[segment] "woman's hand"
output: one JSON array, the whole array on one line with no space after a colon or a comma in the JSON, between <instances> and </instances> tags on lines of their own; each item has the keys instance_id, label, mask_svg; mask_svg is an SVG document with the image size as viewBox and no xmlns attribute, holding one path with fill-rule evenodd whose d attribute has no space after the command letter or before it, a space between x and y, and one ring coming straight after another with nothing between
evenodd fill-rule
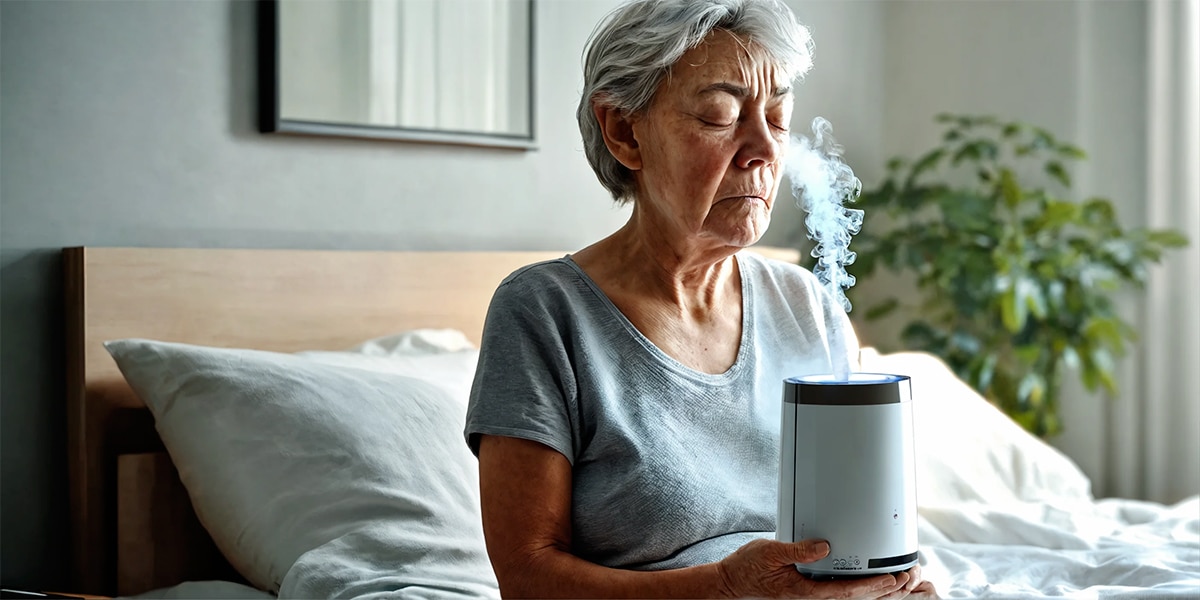
<instances>
[{"instance_id":1,"label":"woman's hand","mask_svg":"<svg viewBox=\"0 0 1200 600\"><path fill-rule=\"evenodd\" d=\"M892 600L906 597L909 593L918 592L936 595L931 584L920 581L920 570L918 566L897 576L884 575L852 580L818 581L807 578L796 570L795 563L815 562L829 554L829 545L824 541L812 540L790 543L761 539L748 543L720 562L718 567L724 586L724 593L730 597L785 598L855 598Z\"/></svg>"}]
</instances>

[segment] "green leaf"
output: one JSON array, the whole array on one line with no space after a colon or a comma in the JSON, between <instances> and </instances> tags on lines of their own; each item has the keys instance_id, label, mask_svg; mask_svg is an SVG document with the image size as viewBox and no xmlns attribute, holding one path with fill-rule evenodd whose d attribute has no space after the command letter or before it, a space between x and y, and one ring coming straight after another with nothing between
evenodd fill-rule
<instances>
[{"instance_id":1,"label":"green leaf","mask_svg":"<svg viewBox=\"0 0 1200 600\"><path fill-rule=\"evenodd\" d=\"M955 228L961 231L978 231L990 229L992 206L989 198L965 191L958 191L945 194L937 198L939 207L946 223L953 223Z\"/></svg>"},{"instance_id":2,"label":"green leaf","mask_svg":"<svg viewBox=\"0 0 1200 600\"><path fill-rule=\"evenodd\" d=\"M944 149L939 148L929 152L919 159L912 167L909 177L909 181L913 181L922 173L935 167L945 153Z\"/></svg>"},{"instance_id":3,"label":"green leaf","mask_svg":"<svg viewBox=\"0 0 1200 600\"><path fill-rule=\"evenodd\" d=\"M1024 429L1030 432L1035 432L1038 428L1037 416L1031 411L1027 411L1019 410L1015 412L1010 412L1009 416Z\"/></svg>"},{"instance_id":4,"label":"green leaf","mask_svg":"<svg viewBox=\"0 0 1200 600\"><path fill-rule=\"evenodd\" d=\"M1057 146L1057 141L1053 135L1048 130L1038 127L1033 127L1034 137L1032 144L1034 148L1041 149L1053 148Z\"/></svg>"},{"instance_id":5,"label":"green leaf","mask_svg":"<svg viewBox=\"0 0 1200 600\"><path fill-rule=\"evenodd\" d=\"M1030 224L1035 233L1049 230L1056 230L1079 219L1081 211L1079 205L1073 202L1054 200L1048 200L1040 213Z\"/></svg>"},{"instance_id":6,"label":"green leaf","mask_svg":"<svg viewBox=\"0 0 1200 600\"><path fill-rule=\"evenodd\" d=\"M996 354L986 354L980 363L975 380L976 380L978 389L987 389L991 384L998 358Z\"/></svg>"},{"instance_id":7,"label":"green leaf","mask_svg":"<svg viewBox=\"0 0 1200 600\"><path fill-rule=\"evenodd\" d=\"M1006 207L1012 209L1017 207L1022 201L1024 195L1015 175L1011 169L1006 167L1000 169L1000 188L1002 197Z\"/></svg>"},{"instance_id":8,"label":"green leaf","mask_svg":"<svg viewBox=\"0 0 1200 600\"><path fill-rule=\"evenodd\" d=\"M1061 434L1063 430L1061 420L1055 412L1047 411L1041 414L1042 421L1040 429L1043 433L1039 434L1043 437L1052 437Z\"/></svg>"},{"instance_id":9,"label":"green leaf","mask_svg":"<svg viewBox=\"0 0 1200 600\"><path fill-rule=\"evenodd\" d=\"M1037 362L1043 352L1043 347L1038 344L1025 344L1017 346L1014 350L1014 355L1022 365L1031 365Z\"/></svg>"},{"instance_id":10,"label":"green leaf","mask_svg":"<svg viewBox=\"0 0 1200 600\"><path fill-rule=\"evenodd\" d=\"M1174 230L1155 230L1147 232L1147 238L1149 242L1165 248L1177 248L1186 247L1189 243L1188 238L1181 232Z\"/></svg>"},{"instance_id":11,"label":"green leaf","mask_svg":"<svg viewBox=\"0 0 1200 600\"><path fill-rule=\"evenodd\" d=\"M1055 179L1065 187L1071 187L1071 180L1070 176L1063 165L1056 161L1050 161L1045 166L1045 172Z\"/></svg>"},{"instance_id":12,"label":"green leaf","mask_svg":"<svg viewBox=\"0 0 1200 600\"><path fill-rule=\"evenodd\" d=\"M1091 362L1095 368L1095 372L1100 382L1107 391L1114 394L1117 390L1117 387L1114 374L1115 368L1115 364L1111 353L1102 348L1093 348L1090 353L1091 357Z\"/></svg>"},{"instance_id":13,"label":"green leaf","mask_svg":"<svg viewBox=\"0 0 1200 600\"><path fill-rule=\"evenodd\" d=\"M1121 348L1125 342L1120 321L1114 317L1096 317L1088 320L1083 331L1084 335L1094 342L1093 346L1106 345L1111 348Z\"/></svg>"},{"instance_id":14,"label":"green leaf","mask_svg":"<svg viewBox=\"0 0 1200 600\"><path fill-rule=\"evenodd\" d=\"M1080 160L1088 158L1087 157L1086 153L1081 149L1070 144L1060 144L1056 149L1058 154L1067 158Z\"/></svg>"},{"instance_id":15,"label":"green leaf","mask_svg":"<svg viewBox=\"0 0 1200 600\"><path fill-rule=\"evenodd\" d=\"M990 140L984 139L977 139L969 142L960 147L954 154L951 160L951 165L957 165L964 160L972 160L977 161L985 159L994 159L998 153L998 148L995 143Z\"/></svg>"},{"instance_id":16,"label":"green leaf","mask_svg":"<svg viewBox=\"0 0 1200 600\"><path fill-rule=\"evenodd\" d=\"M1024 328L1027 317L1027 304L1018 297L1018 287L1015 286L1006 292L1000 297L1002 322L1006 330L1012 333L1016 333L1020 331Z\"/></svg>"},{"instance_id":17,"label":"green leaf","mask_svg":"<svg viewBox=\"0 0 1200 600\"><path fill-rule=\"evenodd\" d=\"M1115 223L1116 214L1111 202L1104 198L1091 198L1083 203L1081 211L1082 220L1086 223L1095 226L1102 226L1106 229L1113 227Z\"/></svg>"},{"instance_id":18,"label":"green leaf","mask_svg":"<svg viewBox=\"0 0 1200 600\"><path fill-rule=\"evenodd\" d=\"M1022 378L1018 388L1017 396L1019 401L1025 405L1035 408L1040 407L1045 393L1045 380L1038 374L1034 372L1029 372Z\"/></svg>"},{"instance_id":19,"label":"green leaf","mask_svg":"<svg viewBox=\"0 0 1200 600\"><path fill-rule=\"evenodd\" d=\"M1017 123L1009 123L1004 126L1002 130L1002 136L1005 138L1012 138L1016 136L1021 133L1022 129L1021 125Z\"/></svg>"},{"instance_id":20,"label":"green leaf","mask_svg":"<svg viewBox=\"0 0 1200 600\"><path fill-rule=\"evenodd\" d=\"M983 351L983 344L976 336L969 332L964 330L957 330L950 336L950 340L951 347L968 355L975 355Z\"/></svg>"},{"instance_id":21,"label":"green leaf","mask_svg":"<svg viewBox=\"0 0 1200 600\"><path fill-rule=\"evenodd\" d=\"M1073 346L1068 346L1063 349L1062 354L1063 361L1071 370L1079 370L1081 362L1078 353Z\"/></svg>"},{"instance_id":22,"label":"green leaf","mask_svg":"<svg viewBox=\"0 0 1200 600\"><path fill-rule=\"evenodd\" d=\"M1022 293L1028 310L1038 319L1045 319L1048 313L1047 303L1040 287L1035 280L1027 278L1022 278L1019 283L1022 287Z\"/></svg>"}]
</instances>

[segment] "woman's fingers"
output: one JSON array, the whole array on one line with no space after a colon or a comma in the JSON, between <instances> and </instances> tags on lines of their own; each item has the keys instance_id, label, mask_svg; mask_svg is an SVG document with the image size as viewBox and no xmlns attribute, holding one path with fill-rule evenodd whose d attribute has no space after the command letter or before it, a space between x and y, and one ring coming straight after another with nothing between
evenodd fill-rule
<instances>
[{"instance_id":1,"label":"woman's fingers","mask_svg":"<svg viewBox=\"0 0 1200 600\"><path fill-rule=\"evenodd\" d=\"M828 543L823 540L801 540L803 541L791 543L786 545L792 552L792 558L794 562L805 563L815 562L827 556L830 551L830 547Z\"/></svg>"},{"instance_id":2,"label":"woman's fingers","mask_svg":"<svg viewBox=\"0 0 1200 600\"><path fill-rule=\"evenodd\" d=\"M935 587L932 582L926 581L922 581L912 590L911 595L918 596L923 600L937 600L939 597Z\"/></svg>"}]
</instances>

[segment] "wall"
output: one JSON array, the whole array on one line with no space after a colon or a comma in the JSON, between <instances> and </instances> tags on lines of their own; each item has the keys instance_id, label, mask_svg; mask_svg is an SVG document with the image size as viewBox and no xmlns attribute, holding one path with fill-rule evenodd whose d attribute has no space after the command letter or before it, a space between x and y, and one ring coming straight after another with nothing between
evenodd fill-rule
<instances>
[{"instance_id":1,"label":"wall","mask_svg":"<svg viewBox=\"0 0 1200 600\"><path fill-rule=\"evenodd\" d=\"M579 87L579 59L584 39L615 0L542 0L537 3L537 124L541 145L533 152L367 141L265 136L255 132L254 5L244 0L114 0L106 2L5 0L0 3L0 272L0 461L2 468L0 578L6 586L61 587L66 573L65 426L59 247L81 245L383 249L575 249L619 227L627 213L614 208L585 163L574 119ZM800 19L812 27L817 43L817 66L800 90L796 113L800 128L816 113L831 119L852 160L880 164L882 13L879 4L795 1ZM771 232L777 242L789 239L800 211L781 205Z\"/></svg>"}]
</instances>

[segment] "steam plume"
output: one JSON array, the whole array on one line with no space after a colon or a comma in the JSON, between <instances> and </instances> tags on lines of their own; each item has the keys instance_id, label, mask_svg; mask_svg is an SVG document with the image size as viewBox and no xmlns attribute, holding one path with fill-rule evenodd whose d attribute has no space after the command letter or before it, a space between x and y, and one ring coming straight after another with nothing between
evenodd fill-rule
<instances>
[{"instance_id":1,"label":"steam plume","mask_svg":"<svg viewBox=\"0 0 1200 600\"><path fill-rule=\"evenodd\" d=\"M857 280L844 269L855 261L856 254L848 249L852 235L860 231L863 221L864 211L844 207L843 202L855 200L861 191L861 183L841 158L843 148L832 138L830 122L818 116L812 120L813 138L793 137L785 168L792 184L792 190L798 204L807 214L805 221L809 238L815 242L811 255L818 260L813 272L848 313L852 307L843 290L852 287ZM851 366L837 320L827 336L830 345L827 349L835 378L840 381L848 380Z\"/></svg>"},{"instance_id":2,"label":"steam plume","mask_svg":"<svg viewBox=\"0 0 1200 600\"><path fill-rule=\"evenodd\" d=\"M856 254L848 249L852 236L861 230L864 211L844 207L843 202L855 200L861 191L861 183L841 158L843 148L832 138L830 121L818 116L812 122L813 137L794 137L785 168L792 182L792 190L798 204L807 214L805 221L809 238L815 242L812 253L817 262L813 272L849 313L852 307L843 290L852 287L857 279L844 268L854 262Z\"/></svg>"}]
</instances>

